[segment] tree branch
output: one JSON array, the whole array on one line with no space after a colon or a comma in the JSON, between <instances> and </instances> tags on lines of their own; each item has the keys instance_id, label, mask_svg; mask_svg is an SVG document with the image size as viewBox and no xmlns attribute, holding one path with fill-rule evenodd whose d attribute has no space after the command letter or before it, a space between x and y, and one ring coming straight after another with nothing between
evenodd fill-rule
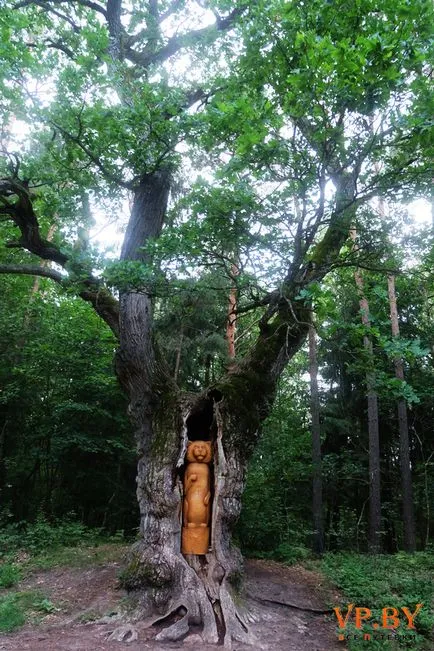
<instances>
[{"instance_id":1,"label":"tree branch","mask_svg":"<svg viewBox=\"0 0 434 651\"><path fill-rule=\"evenodd\" d=\"M41 237L37 218L34 212L31 198L27 183L14 178L0 179L0 195L4 198L16 196L18 200L4 207L0 205L0 214L6 214L12 218L21 233L21 237L19 241L15 243L11 243L11 246L19 246L24 248L44 259L50 260L64 266L68 259L66 255L59 250L56 246Z\"/></svg>"},{"instance_id":2,"label":"tree branch","mask_svg":"<svg viewBox=\"0 0 434 651\"><path fill-rule=\"evenodd\" d=\"M37 218L33 208L31 196L28 187L28 183L15 178L0 179L0 197L6 205L0 207L0 215L6 213L14 222L21 232L20 241L7 243L9 248L23 248L43 259L55 262L71 272L71 262L68 256L52 243L41 237ZM2 265L3 273L11 273L41 275L52 279L61 284L67 283L76 289L76 293L84 300L91 303L98 315L109 325L115 336L119 337L119 307L118 302L104 286L100 280L96 278L83 266L74 261L74 272L78 277L77 281L73 278L64 278L60 273L48 268L43 268L33 265ZM9 198L15 197L19 198L13 204Z\"/></svg>"},{"instance_id":3,"label":"tree branch","mask_svg":"<svg viewBox=\"0 0 434 651\"><path fill-rule=\"evenodd\" d=\"M74 32L77 33L81 30L76 23L67 15L63 14L59 12L51 6L49 0L22 0L24 1L13 6L13 9L16 9L32 5L38 6L47 12L53 13L54 15L70 24ZM55 0L51 0L51 2L55 2Z\"/></svg>"},{"instance_id":4,"label":"tree branch","mask_svg":"<svg viewBox=\"0 0 434 651\"><path fill-rule=\"evenodd\" d=\"M49 0L51 4L76 4L90 8L97 12L102 14L107 19L107 14L106 10L102 6L97 3L90 0ZM34 0L23 0L17 3L13 7L13 9L17 9L32 5L38 3Z\"/></svg>"},{"instance_id":5,"label":"tree branch","mask_svg":"<svg viewBox=\"0 0 434 651\"><path fill-rule=\"evenodd\" d=\"M122 0L107 0L107 21L110 38L110 53L114 59L119 59L121 56L121 41L122 31L123 31L121 22Z\"/></svg>"},{"instance_id":6,"label":"tree branch","mask_svg":"<svg viewBox=\"0 0 434 651\"><path fill-rule=\"evenodd\" d=\"M134 184L123 180L115 174L110 171L101 160L100 157L95 154L83 143L79 137L72 134L57 123L51 120L51 124L69 140L79 146L93 163L98 167L107 180L111 181L129 190L134 190Z\"/></svg>"},{"instance_id":7,"label":"tree branch","mask_svg":"<svg viewBox=\"0 0 434 651\"><path fill-rule=\"evenodd\" d=\"M48 48L55 49L63 52L70 59L74 61L75 60L75 56L72 50L63 44L61 40L57 41L53 41L52 39L46 39L44 42ZM37 47L37 43L27 42L25 44L28 48L33 48Z\"/></svg>"},{"instance_id":8,"label":"tree branch","mask_svg":"<svg viewBox=\"0 0 434 651\"><path fill-rule=\"evenodd\" d=\"M47 47L61 51L71 60L75 60L75 56L72 50L65 45L63 44L61 40L57 41L54 41L50 39L45 40Z\"/></svg>"},{"instance_id":9,"label":"tree branch","mask_svg":"<svg viewBox=\"0 0 434 651\"><path fill-rule=\"evenodd\" d=\"M148 0L148 10L150 15L151 15L157 22L159 17L158 0Z\"/></svg>"},{"instance_id":10,"label":"tree branch","mask_svg":"<svg viewBox=\"0 0 434 651\"><path fill-rule=\"evenodd\" d=\"M152 53L144 52L139 52L130 47L126 47L125 52L125 57L132 62L139 66L146 68L155 63L162 63L186 47L206 41L210 39L215 40L220 32L227 31L235 22L236 18L242 14L245 8L243 7L238 7L231 12L228 16L217 21L212 25L180 35L176 35L170 38L166 44L157 51Z\"/></svg>"},{"instance_id":11,"label":"tree branch","mask_svg":"<svg viewBox=\"0 0 434 651\"><path fill-rule=\"evenodd\" d=\"M60 272L54 270L48 267L43 267L36 265L26 265L4 264L0 264L0 274L11 274L39 276L49 278L60 284L62 284L65 279Z\"/></svg>"},{"instance_id":12,"label":"tree branch","mask_svg":"<svg viewBox=\"0 0 434 651\"><path fill-rule=\"evenodd\" d=\"M112 331L117 339L119 339L119 303L107 289L101 285L100 281L90 275L89 279L82 282L84 289L79 289L78 294L82 299L91 304L99 316L105 321Z\"/></svg>"}]
</instances>

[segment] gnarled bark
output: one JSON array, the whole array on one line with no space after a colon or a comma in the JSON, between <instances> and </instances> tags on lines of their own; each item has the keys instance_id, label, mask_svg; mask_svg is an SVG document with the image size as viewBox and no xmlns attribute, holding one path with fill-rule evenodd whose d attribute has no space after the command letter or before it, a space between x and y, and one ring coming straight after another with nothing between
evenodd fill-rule
<instances>
[{"instance_id":1,"label":"gnarled bark","mask_svg":"<svg viewBox=\"0 0 434 651\"><path fill-rule=\"evenodd\" d=\"M158 640L173 640L184 637L192 626L202 626L202 636L205 642L222 642L229 647L232 640L253 642L243 615L235 604L233 593L239 589L242 572L242 556L231 542L231 531L239 516L247 463L257 439L258 427L271 408L277 381L286 360L300 347L308 324L300 319L290 324L278 315L263 331L249 357L237 365L233 365L221 381L199 396L182 394L172 383L168 372L161 381L165 371L156 361L158 355L151 345L152 339L149 335L151 304L142 296L138 299L145 313L140 316L140 309L130 296L128 305L121 302L123 309L135 307L127 328L134 341L136 355L140 335L146 339L145 353L140 360L143 381L138 382L139 370L123 369L126 359L122 348L118 359L130 389L130 413L136 425L139 456L137 493L141 516L141 538L131 551L123 578L123 585L130 590L137 590L140 597L139 613L151 622L166 621L170 625L159 633ZM213 445L211 543L210 552L204 556L182 555L181 545L183 473L188 440L210 439ZM127 323L121 320L121 336Z\"/></svg>"},{"instance_id":2,"label":"gnarled bark","mask_svg":"<svg viewBox=\"0 0 434 651\"><path fill-rule=\"evenodd\" d=\"M228 401L216 390L198 397L174 393L171 398L162 400L156 415L150 443L139 461L137 490L141 515L141 538L131 551L123 579L126 588L140 591L140 615L147 617L153 622L167 620L170 625L159 633L158 640L175 640L186 635L191 625L202 626L203 641L214 643L223 640L228 647L231 640L251 641L245 624L233 601L233 592L239 585L242 569L241 555L231 542L231 529L239 515L247 459L222 441L231 439L228 431L236 425L231 416ZM211 542L209 553L203 556L181 555L182 499L182 477L188 437L194 436L202 428L202 438L211 438L214 450L213 467Z\"/></svg>"}]
</instances>

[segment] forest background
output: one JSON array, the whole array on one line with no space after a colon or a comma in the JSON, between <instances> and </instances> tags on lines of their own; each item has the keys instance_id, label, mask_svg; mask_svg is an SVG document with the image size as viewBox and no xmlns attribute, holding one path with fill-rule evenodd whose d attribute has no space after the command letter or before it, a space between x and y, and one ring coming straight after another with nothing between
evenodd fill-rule
<instances>
[{"instance_id":1,"label":"forest background","mask_svg":"<svg viewBox=\"0 0 434 651\"><path fill-rule=\"evenodd\" d=\"M340 566L344 585L357 585L357 557L342 552L397 554L417 551L419 568L431 568L434 533L434 275L434 218L432 214L432 61L427 43L432 29L432 8L426 2L356 3L268 3L126 3L122 20L134 31L122 58L112 50L117 45L101 20L102 2L41 2L6 3L0 11L2 78L1 234L6 246L0 251L0 524L4 550L20 540L41 547L71 534L70 542L89 529L134 539L140 518L136 498L136 450L125 397L114 373L113 358L118 345L113 329L98 315L97 292L149 292L155 308L155 337L177 384L187 392L199 392L214 384L253 348L274 286L279 287L296 320L309 316L309 339L291 355L279 379L275 399L249 463L241 516L234 535L243 552L293 563L323 553L332 575ZM147 240L145 259L116 261L138 170L151 171L168 164L173 178L167 216L160 237ZM342 173L350 170L358 184L349 221L339 223L339 241L329 241ZM33 243L12 211L24 196L30 196L43 234L44 252ZM143 47L134 61L133 46L155 29L157 4L160 19L157 45ZM285 294L286 270L299 264L293 294ZM114 243L108 248L101 233L109 222ZM406 585L399 587L415 604L421 597ZM429 635L431 615L427 614L422 633ZM330 256L323 257L320 244L332 247Z\"/></svg>"}]
</instances>

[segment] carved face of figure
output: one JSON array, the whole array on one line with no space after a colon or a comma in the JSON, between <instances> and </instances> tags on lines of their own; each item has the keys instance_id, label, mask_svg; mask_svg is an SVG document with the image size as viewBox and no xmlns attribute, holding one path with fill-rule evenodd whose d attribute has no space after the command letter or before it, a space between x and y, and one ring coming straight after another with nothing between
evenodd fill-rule
<instances>
[{"instance_id":1,"label":"carved face of figure","mask_svg":"<svg viewBox=\"0 0 434 651\"><path fill-rule=\"evenodd\" d=\"M211 459L211 442L207 441L194 441L188 443L188 446L186 458L188 462L209 463Z\"/></svg>"}]
</instances>

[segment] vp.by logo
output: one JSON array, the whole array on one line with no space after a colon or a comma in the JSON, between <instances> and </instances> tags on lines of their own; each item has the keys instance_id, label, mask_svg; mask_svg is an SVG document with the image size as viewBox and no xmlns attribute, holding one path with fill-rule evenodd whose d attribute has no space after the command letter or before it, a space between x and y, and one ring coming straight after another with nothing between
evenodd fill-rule
<instances>
[{"instance_id":1,"label":"vp.by logo","mask_svg":"<svg viewBox=\"0 0 434 651\"><path fill-rule=\"evenodd\" d=\"M401 624L406 625L406 630L411 629L415 630L414 620L424 604L417 604L413 613L406 607L397 608L393 607L384 607L381 611L381 625L377 622L372 622L372 628L376 630L380 629L395 630L401 626L400 614L399 609L405 617ZM339 607L333 609L336 615L340 629L339 640L344 640L345 636L342 634L350 620L350 618L354 613L354 621L356 629L360 630L364 624L366 624L371 620L372 612L369 608L361 607L354 608L354 604L348 604L346 616L344 617Z\"/></svg>"}]
</instances>

